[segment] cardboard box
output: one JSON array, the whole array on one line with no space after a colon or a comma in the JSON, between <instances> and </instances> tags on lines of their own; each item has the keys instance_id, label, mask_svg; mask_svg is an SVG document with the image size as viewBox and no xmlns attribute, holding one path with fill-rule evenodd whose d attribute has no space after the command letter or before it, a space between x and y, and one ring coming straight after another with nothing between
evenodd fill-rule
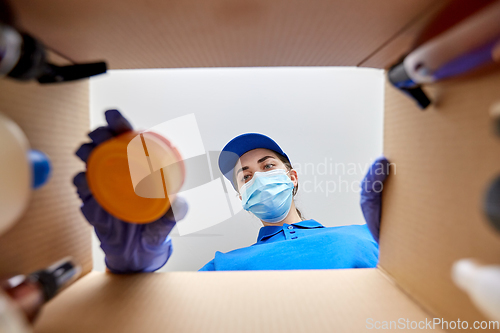
<instances>
[{"instance_id":1,"label":"cardboard box","mask_svg":"<svg viewBox=\"0 0 500 333\"><path fill-rule=\"evenodd\" d=\"M435 102L426 112L420 111L411 100L387 84L385 94L384 154L397 166L396 175L390 177L384 190L379 264L376 269L296 271L224 272L181 272L119 276L91 272L90 228L79 211L79 200L71 183L72 176L85 167L72 155L88 130L88 81L49 86L0 80L0 109L20 124L35 148L47 152L54 164L53 178L47 186L35 194L27 212L14 228L0 238L0 274L29 273L69 254L83 264L85 275L47 305L37 323L36 332L359 332L370 330L370 322L422 323L437 318L448 321L465 320L469 322L486 320L450 279L450 268L455 259L474 257L489 263L499 262L500 238L487 223L481 209L485 188L500 169L499 140L493 133L488 111L491 104L499 100L500 72L489 71L481 74L426 87ZM448 1L398 0L361 1L319 0L313 2L248 0L242 1L215 0L161 1L39 1L17 0L13 5L22 26L54 49L77 61L107 60L111 68L150 68L260 66L367 66L385 68L406 52L419 31Z\"/></svg>"}]
</instances>

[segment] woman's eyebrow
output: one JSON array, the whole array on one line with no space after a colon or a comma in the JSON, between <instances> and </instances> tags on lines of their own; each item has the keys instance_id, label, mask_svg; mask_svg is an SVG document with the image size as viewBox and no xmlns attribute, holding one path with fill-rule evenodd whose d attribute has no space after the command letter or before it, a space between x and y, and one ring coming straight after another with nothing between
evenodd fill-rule
<instances>
[{"instance_id":1,"label":"woman's eyebrow","mask_svg":"<svg viewBox=\"0 0 500 333\"><path fill-rule=\"evenodd\" d=\"M263 157L256 162L259 164L270 158L275 159L275 157L271 156L267 156ZM241 168L237 171L236 175L241 172L250 168L247 166L246 166Z\"/></svg>"},{"instance_id":2,"label":"woman's eyebrow","mask_svg":"<svg viewBox=\"0 0 500 333\"><path fill-rule=\"evenodd\" d=\"M237 171L236 175L238 175L238 173L248 169L250 168L247 166L241 168Z\"/></svg>"},{"instance_id":3,"label":"woman's eyebrow","mask_svg":"<svg viewBox=\"0 0 500 333\"><path fill-rule=\"evenodd\" d=\"M258 164L259 162L259 164L263 162L269 158L273 158L274 160L274 157L272 156L266 156L262 158L257 161Z\"/></svg>"}]
</instances>

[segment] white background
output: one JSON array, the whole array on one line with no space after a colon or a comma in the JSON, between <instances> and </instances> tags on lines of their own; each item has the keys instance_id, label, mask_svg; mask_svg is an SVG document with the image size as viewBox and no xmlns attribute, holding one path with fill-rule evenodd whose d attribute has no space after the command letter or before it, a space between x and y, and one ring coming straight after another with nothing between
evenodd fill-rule
<instances>
[{"instance_id":1,"label":"white background","mask_svg":"<svg viewBox=\"0 0 500 333\"><path fill-rule=\"evenodd\" d=\"M90 106L91 128L105 124L103 112L111 108L119 109L137 129L147 129L174 118L194 113L206 151L220 151L227 142L237 135L248 132L260 132L272 137L287 154L299 172L299 192L295 199L296 205L307 219L314 219L325 226L333 226L365 223L359 205L358 181L362 179L369 164L382 153L383 123L383 70L345 67L282 67L276 68L163 69L159 70L118 70L90 79ZM228 220L198 232L180 236L176 226L172 233L174 252L168 263L159 271L180 271L197 270L214 257L215 251L225 252L254 244L261 226L261 222L246 211L241 211ZM94 270L104 271L104 255L100 249L98 239L93 237ZM326 182L329 182L330 193L326 193Z\"/></svg>"}]
</instances>

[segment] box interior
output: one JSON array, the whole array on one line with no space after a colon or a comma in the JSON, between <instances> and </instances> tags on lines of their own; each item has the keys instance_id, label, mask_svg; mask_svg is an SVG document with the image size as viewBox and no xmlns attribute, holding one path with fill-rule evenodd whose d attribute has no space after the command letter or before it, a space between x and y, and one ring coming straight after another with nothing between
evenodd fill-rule
<instances>
[{"instance_id":1,"label":"box interior","mask_svg":"<svg viewBox=\"0 0 500 333\"><path fill-rule=\"evenodd\" d=\"M325 271L170 273L117 276L92 272L83 277L48 304L36 326L38 332L81 331L124 332L172 330L179 331L324 331L355 332L365 328L367 318L378 320L421 319L439 317L449 320L485 320L467 297L452 284L449 273L452 263L459 258L474 257L493 264L500 253L500 238L487 223L482 212L482 200L489 181L498 173L500 141L493 133L489 107L500 98L497 90L500 78L497 70L426 86L434 104L423 113L402 93L387 84L385 95L384 153L396 166L396 173L389 178L384 190L379 265L377 269ZM166 1L34 1L21 0L12 3L20 26L39 38L47 45L75 61L107 60L111 69L262 66L362 66L386 68L408 51L421 30L449 1L339 1L317 0L314 4L284 1ZM0 269L2 275L31 272L67 255L73 256L83 265L85 274L91 270L90 227L78 210L80 203L70 179L85 166L73 155L88 129L88 81L48 86L4 80L0 82L0 108L23 128L34 148L45 151L53 161L54 171L50 184L34 194L27 213L11 230L0 237Z\"/></svg>"}]
</instances>

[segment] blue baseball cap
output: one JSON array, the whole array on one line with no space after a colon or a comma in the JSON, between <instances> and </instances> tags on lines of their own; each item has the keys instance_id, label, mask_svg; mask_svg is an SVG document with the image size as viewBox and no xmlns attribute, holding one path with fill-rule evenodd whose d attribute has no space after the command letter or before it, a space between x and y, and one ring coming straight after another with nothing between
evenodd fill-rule
<instances>
[{"instance_id":1,"label":"blue baseball cap","mask_svg":"<svg viewBox=\"0 0 500 333\"><path fill-rule=\"evenodd\" d=\"M239 158L247 152L254 149L263 148L271 150L285 157L290 164L291 163L288 157L275 141L265 135L258 133L246 133L236 137L227 143L221 152L218 162L219 168L222 173L231 183L236 190L236 186L233 182L233 170Z\"/></svg>"}]
</instances>

